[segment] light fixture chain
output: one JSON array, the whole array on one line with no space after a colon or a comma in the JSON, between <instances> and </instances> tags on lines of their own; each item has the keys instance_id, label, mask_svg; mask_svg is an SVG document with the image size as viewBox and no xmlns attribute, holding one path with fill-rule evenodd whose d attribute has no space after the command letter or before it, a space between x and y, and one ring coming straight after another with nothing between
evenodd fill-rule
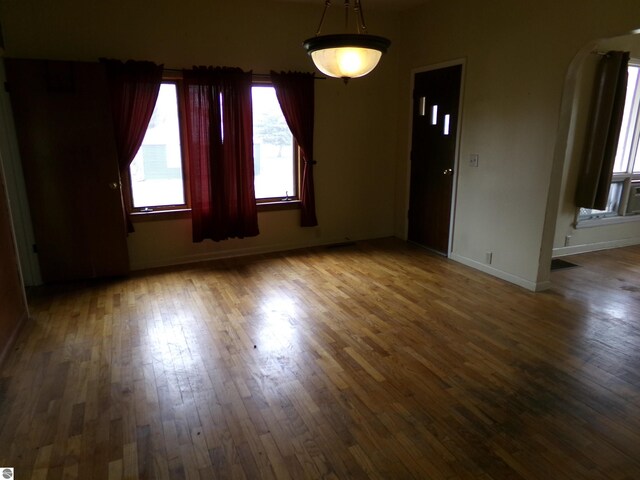
<instances>
[{"instance_id":1,"label":"light fixture chain","mask_svg":"<svg viewBox=\"0 0 640 480\"><path fill-rule=\"evenodd\" d=\"M364 15L360 0L355 0L355 5L354 10L359 21L357 23L358 29L358 33L360 33L360 28L362 29L362 33L366 33L367 29L364 18Z\"/></svg>"},{"instance_id":2,"label":"light fixture chain","mask_svg":"<svg viewBox=\"0 0 640 480\"><path fill-rule=\"evenodd\" d=\"M320 35L321 31L328 8L331 6L331 0L326 0L320 22L315 36Z\"/></svg>"},{"instance_id":3,"label":"light fixture chain","mask_svg":"<svg viewBox=\"0 0 640 480\"><path fill-rule=\"evenodd\" d=\"M350 4L349 0L345 0L344 2L345 22L345 31L348 30L349 26L349 16Z\"/></svg>"}]
</instances>

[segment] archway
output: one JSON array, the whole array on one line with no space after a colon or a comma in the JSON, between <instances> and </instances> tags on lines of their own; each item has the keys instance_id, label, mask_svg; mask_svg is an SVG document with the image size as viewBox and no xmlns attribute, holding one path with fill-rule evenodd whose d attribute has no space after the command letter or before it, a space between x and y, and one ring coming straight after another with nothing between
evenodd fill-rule
<instances>
[{"instance_id":1,"label":"archway","mask_svg":"<svg viewBox=\"0 0 640 480\"><path fill-rule=\"evenodd\" d=\"M574 197L585 140L597 65L600 57L598 53L614 50L631 51L631 58L640 58L640 32L636 32L630 34L592 41L583 47L572 60L566 75L560 114L559 127L552 169L538 275L538 281L545 281L549 279L551 259L555 257L640 243L640 222L632 222L589 228L576 228L576 208L574 202Z\"/></svg>"}]
</instances>

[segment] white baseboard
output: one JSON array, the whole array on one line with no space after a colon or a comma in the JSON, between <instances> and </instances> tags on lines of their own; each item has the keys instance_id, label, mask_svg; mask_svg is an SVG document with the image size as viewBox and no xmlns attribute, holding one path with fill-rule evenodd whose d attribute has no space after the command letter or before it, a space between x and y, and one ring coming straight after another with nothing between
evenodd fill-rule
<instances>
[{"instance_id":1,"label":"white baseboard","mask_svg":"<svg viewBox=\"0 0 640 480\"><path fill-rule=\"evenodd\" d=\"M623 247L640 244L640 238L636 237L631 238L594 243L579 245L554 248L552 252L552 258L555 258L564 256L577 254Z\"/></svg>"},{"instance_id":2,"label":"white baseboard","mask_svg":"<svg viewBox=\"0 0 640 480\"><path fill-rule=\"evenodd\" d=\"M449 258L470 267L524 288L530 291L537 292L545 290L551 287L551 281L537 282L533 282L509 273L497 269L489 265L484 264L460 255L452 253Z\"/></svg>"}]
</instances>

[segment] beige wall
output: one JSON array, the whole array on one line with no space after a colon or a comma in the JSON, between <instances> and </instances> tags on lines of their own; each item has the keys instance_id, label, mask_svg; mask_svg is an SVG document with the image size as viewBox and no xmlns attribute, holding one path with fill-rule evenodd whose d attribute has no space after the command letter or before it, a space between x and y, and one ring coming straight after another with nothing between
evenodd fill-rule
<instances>
[{"instance_id":1,"label":"beige wall","mask_svg":"<svg viewBox=\"0 0 640 480\"><path fill-rule=\"evenodd\" d=\"M592 54L579 54L574 61L576 73L575 88L573 96L571 121L564 166L555 236L554 235L553 252L554 256L558 256L599 249L640 243L640 217L629 223L575 229L575 219L576 209L574 201L575 189L586 140L585 136L588 123L597 66L600 56ZM589 45L585 50L602 52L612 50L630 51L633 58L640 58L640 34L605 39L597 42L593 46Z\"/></svg>"},{"instance_id":2,"label":"beige wall","mask_svg":"<svg viewBox=\"0 0 640 480\"><path fill-rule=\"evenodd\" d=\"M548 287L549 269L564 157L555 154L566 133L563 94L565 80L570 64L580 48L594 39L625 33L640 26L640 3L626 0L598 1L567 0L560 2L545 0L535 2L500 0L483 3L481 7L474 0L460 0L453 2L432 2L405 15L401 49L400 121L397 188L396 235L403 235L406 229L408 150L410 70L459 58L466 58L466 67L459 165L457 172L458 192L453 241L453 258L531 289ZM472 168L467 164L470 153L480 154L479 168ZM485 265L486 254L493 251L493 264Z\"/></svg>"},{"instance_id":3,"label":"beige wall","mask_svg":"<svg viewBox=\"0 0 640 480\"><path fill-rule=\"evenodd\" d=\"M140 224L128 242L134 268L205 258L396 234L405 236L408 192L408 152L410 129L410 83L412 70L456 59L465 59L464 96L452 258L533 290L546 287L558 215L577 76L574 59L580 50L599 39L625 34L640 26L640 4L637 0L491 1L479 6L474 0L435 1L401 14L367 11L371 32L389 36L395 42L375 73L345 86L337 80L317 82L316 147L316 183L320 228L299 229L297 211L260 213L261 236L255 239L191 245L188 222L178 220ZM155 60L175 68L196 64L235 65L260 72L272 69L313 69L301 48L300 41L314 32L319 16L319 6L269 1L229 2L218 0L160 1L152 5L140 2L0 0L0 8L8 56L88 60L104 56ZM471 153L480 154L480 166L472 169L466 161ZM491 266L484 263L488 251L494 252Z\"/></svg>"},{"instance_id":4,"label":"beige wall","mask_svg":"<svg viewBox=\"0 0 640 480\"><path fill-rule=\"evenodd\" d=\"M203 65L238 66L258 72L267 72L272 69L313 71L313 65L302 48L302 41L315 33L323 5L288 4L270 1L242 1L200 0L143 2L66 0L62 2L1 0L0 10L6 41L6 56L17 57L81 60L95 60L100 57L147 59L175 68ZM189 221L173 220L139 223L129 239L130 256L133 269L195 260L337 242L346 240L389 236L393 234L395 161L397 111L393 94L397 89L399 54L393 46L379 67L372 75L345 85L339 80L317 81L315 147L317 208L319 227L310 229L299 228L299 211L265 212L259 215L260 236L252 239L192 244ZM396 38L397 14L368 12L367 24L372 32Z\"/></svg>"}]
</instances>

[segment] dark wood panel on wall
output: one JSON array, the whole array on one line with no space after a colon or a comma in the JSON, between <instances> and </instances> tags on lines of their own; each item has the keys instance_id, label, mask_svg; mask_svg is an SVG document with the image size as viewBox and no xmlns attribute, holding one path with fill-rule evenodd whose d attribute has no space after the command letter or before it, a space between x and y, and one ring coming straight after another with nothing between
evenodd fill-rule
<instances>
[{"instance_id":1,"label":"dark wood panel on wall","mask_svg":"<svg viewBox=\"0 0 640 480\"><path fill-rule=\"evenodd\" d=\"M22 321L27 318L27 306L23 292L23 288L18 266L17 251L15 246L2 169L0 167L0 363L4 358L5 354Z\"/></svg>"},{"instance_id":2,"label":"dark wood panel on wall","mask_svg":"<svg viewBox=\"0 0 640 480\"><path fill-rule=\"evenodd\" d=\"M15 120L42 276L45 282L50 282L125 274L128 270L128 256L126 240L126 228L121 208L120 183L105 71L100 63L6 59L7 77Z\"/></svg>"}]
</instances>

